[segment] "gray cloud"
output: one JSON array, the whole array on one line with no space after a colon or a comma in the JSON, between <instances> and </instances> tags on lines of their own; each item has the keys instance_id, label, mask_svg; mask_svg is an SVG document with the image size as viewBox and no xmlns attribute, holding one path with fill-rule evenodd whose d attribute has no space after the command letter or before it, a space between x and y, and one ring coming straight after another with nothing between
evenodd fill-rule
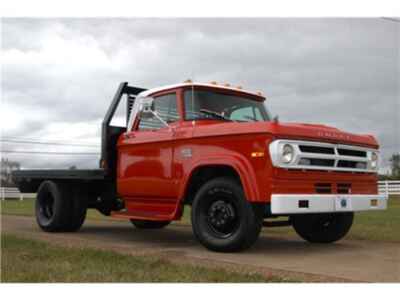
<instances>
[{"instance_id":1,"label":"gray cloud","mask_svg":"<svg viewBox=\"0 0 400 300\"><path fill-rule=\"evenodd\" d=\"M269 18L263 19L2 19L2 135L81 140L95 142L100 130L99 123L119 82L126 81L138 86L151 87L183 81L188 78L203 81L216 80L241 85L250 89L263 91L267 95L269 108L280 116L281 120L329 124L345 130L376 135L382 145L382 150L385 160L393 152L400 151L399 44L399 24L381 19L290 19ZM23 156L15 156L28 167L60 167L72 165L95 166L98 158L59 158L52 160L38 156L34 161ZM8 144L2 146L9 149L17 146Z\"/></svg>"}]
</instances>

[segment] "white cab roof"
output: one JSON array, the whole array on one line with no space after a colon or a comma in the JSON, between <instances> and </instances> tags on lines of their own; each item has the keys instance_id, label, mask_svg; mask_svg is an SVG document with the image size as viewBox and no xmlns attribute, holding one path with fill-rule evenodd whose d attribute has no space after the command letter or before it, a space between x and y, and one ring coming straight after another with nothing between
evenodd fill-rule
<instances>
[{"instance_id":1,"label":"white cab roof","mask_svg":"<svg viewBox=\"0 0 400 300\"><path fill-rule=\"evenodd\" d=\"M265 99L265 96L259 94L255 92L234 87L216 84L209 83L189 82L184 82L186 83L182 83L176 84L163 86L151 89L149 89L138 94L138 97L146 97L155 93L161 91L178 88L190 86L199 86L204 87L217 88L223 90L228 90L251 95L255 96L261 99Z\"/></svg>"}]
</instances>

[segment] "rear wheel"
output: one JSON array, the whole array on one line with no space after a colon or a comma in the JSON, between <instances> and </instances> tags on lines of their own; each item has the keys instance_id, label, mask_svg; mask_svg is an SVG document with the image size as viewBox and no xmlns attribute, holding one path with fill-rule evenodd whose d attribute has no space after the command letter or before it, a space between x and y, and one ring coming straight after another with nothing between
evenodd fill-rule
<instances>
[{"instance_id":1,"label":"rear wheel","mask_svg":"<svg viewBox=\"0 0 400 300\"><path fill-rule=\"evenodd\" d=\"M41 229L48 232L75 231L79 229L85 220L87 205L86 197L79 194L80 191L72 186L62 183L58 183L51 181L44 181L40 186L38 190L35 206L36 218L38 224Z\"/></svg>"},{"instance_id":2,"label":"rear wheel","mask_svg":"<svg viewBox=\"0 0 400 300\"><path fill-rule=\"evenodd\" d=\"M66 226L66 231L76 231L80 229L84 222L86 217L88 202L88 193L85 187L77 186L72 189L72 194L70 200L70 211L69 220Z\"/></svg>"},{"instance_id":3,"label":"rear wheel","mask_svg":"<svg viewBox=\"0 0 400 300\"><path fill-rule=\"evenodd\" d=\"M165 227L171 223L170 221L156 221L140 220L130 219L131 222L136 228L141 229L160 229Z\"/></svg>"},{"instance_id":4,"label":"rear wheel","mask_svg":"<svg viewBox=\"0 0 400 300\"><path fill-rule=\"evenodd\" d=\"M292 224L296 232L304 239L313 243L331 243L339 240L347 234L351 227L353 222L354 214L353 212L348 212L344 213L336 213L316 214L296 215L291 217Z\"/></svg>"},{"instance_id":5,"label":"rear wheel","mask_svg":"<svg viewBox=\"0 0 400 300\"><path fill-rule=\"evenodd\" d=\"M196 238L207 248L214 251L225 252L231 252L243 250L253 245L257 239L261 230L264 212L264 205L253 205L248 202L239 183L231 178L222 177L214 179L203 185L198 192L193 202L191 215L193 231Z\"/></svg>"}]
</instances>

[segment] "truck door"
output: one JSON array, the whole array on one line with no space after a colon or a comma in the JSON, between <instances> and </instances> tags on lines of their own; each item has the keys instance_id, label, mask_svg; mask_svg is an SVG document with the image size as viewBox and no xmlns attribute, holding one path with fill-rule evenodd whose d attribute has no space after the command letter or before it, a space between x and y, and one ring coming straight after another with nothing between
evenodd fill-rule
<instances>
[{"instance_id":1,"label":"truck door","mask_svg":"<svg viewBox=\"0 0 400 300\"><path fill-rule=\"evenodd\" d=\"M118 147L118 177L117 184L118 194L124 198L125 204L130 211L139 211L148 216L151 214L168 214L169 210L175 209L176 201L176 185L173 172L174 130L166 126L156 118L141 120L133 130L124 135ZM162 119L166 121L173 128L175 123L179 121L176 92L170 93L157 96L154 97L154 108Z\"/></svg>"}]
</instances>

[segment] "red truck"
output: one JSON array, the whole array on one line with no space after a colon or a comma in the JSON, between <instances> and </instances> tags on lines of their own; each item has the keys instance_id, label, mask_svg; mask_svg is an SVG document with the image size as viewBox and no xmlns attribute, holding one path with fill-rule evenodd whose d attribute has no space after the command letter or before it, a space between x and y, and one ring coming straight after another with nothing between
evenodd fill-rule
<instances>
[{"instance_id":1,"label":"red truck","mask_svg":"<svg viewBox=\"0 0 400 300\"><path fill-rule=\"evenodd\" d=\"M38 225L46 232L76 231L82 226L88 208L98 209L104 215L130 220L137 229L156 229L166 227L170 222L181 218L185 207L191 206L191 219L194 235L201 244L211 250L224 252L245 250L256 241L263 226L292 226L301 237L309 242L324 243L334 242L344 237L352 225L354 212L386 209L387 199L377 191L378 144L374 136L353 134L323 125L278 122L278 118L272 118L265 105L265 97L260 94L227 85L194 83L189 81L179 84L146 90L121 83L103 121L100 167L96 169L68 170L22 170L13 172L13 178L22 192L37 192L36 217ZM126 127L111 126L110 122L122 100L126 100Z\"/></svg>"}]
</instances>

